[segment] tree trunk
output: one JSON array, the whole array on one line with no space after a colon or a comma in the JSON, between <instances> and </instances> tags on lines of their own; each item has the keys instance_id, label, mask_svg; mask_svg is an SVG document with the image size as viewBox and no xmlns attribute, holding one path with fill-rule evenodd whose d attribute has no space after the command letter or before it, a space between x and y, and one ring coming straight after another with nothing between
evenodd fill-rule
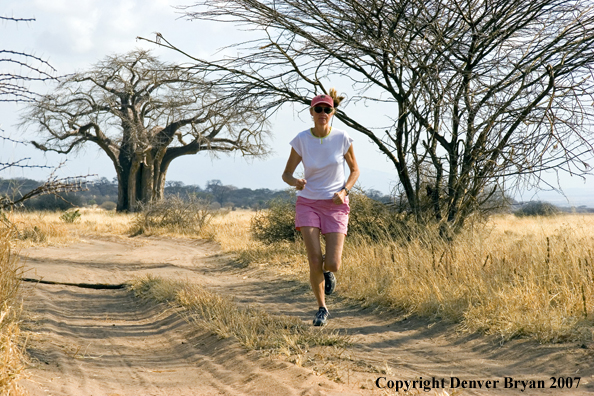
<instances>
[{"instance_id":1,"label":"tree trunk","mask_svg":"<svg viewBox=\"0 0 594 396\"><path fill-rule=\"evenodd\" d=\"M156 152L154 160L154 166L153 191L153 195L154 199L158 200L163 199L166 177L167 170L171 160L167 161L164 161L165 155L167 151L167 147L164 147Z\"/></svg>"},{"instance_id":2,"label":"tree trunk","mask_svg":"<svg viewBox=\"0 0 594 396\"><path fill-rule=\"evenodd\" d=\"M118 199L117 212L132 212L138 209L138 204L146 204L152 201L164 198L164 192L167 170L172 161L180 156L194 154L200 150L200 146L197 142L193 142L185 146L172 149L165 146L149 152L142 156L138 155L131 157L121 154L119 158L119 165L115 164L116 170L118 174ZM120 152L125 154L125 149Z\"/></svg>"},{"instance_id":3,"label":"tree trunk","mask_svg":"<svg viewBox=\"0 0 594 396\"><path fill-rule=\"evenodd\" d=\"M114 166L116 170L118 181L118 200L116 210L118 212L125 212L129 210L129 188L128 190L129 182L129 176L131 165L131 161L125 156L120 153L120 155L117 162L114 161Z\"/></svg>"},{"instance_id":4,"label":"tree trunk","mask_svg":"<svg viewBox=\"0 0 594 396\"><path fill-rule=\"evenodd\" d=\"M154 187L154 195L155 199L162 199L164 196L164 191L166 179L167 170L168 170L169 163L164 163L162 160L159 167L159 171L156 175L156 179Z\"/></svg>"},{"instance_id":5,"label":"tree trunk","mask_svg":"<svg viewBox=\"0 0 594 396\"><path fill-rule=\"evenodd\" d=\"M155 166L152 155L149 151L142 159L140 164L139 173L138 177L139 185L137 193L138 195L137 200L143 204L148 204L155 198L153 186L154 186L154 180Z\"/></svg>"},{"instance_id":6,"label":"tree trunk","mask_svg":"<svg viewBox=\"0 0 594 396\"><path fill-rule=\"evenodd\" d=\"M163 155L153 159L151 155L147 155L146 159L135 158L134 161L127 160L119 167L118 178L118 199L117 212L132 212L138 210L139 204L147 204L155 200L162 199L164 195L164 191L167 169L170 162L163 163Z\"/></svg>"}]
</instances>

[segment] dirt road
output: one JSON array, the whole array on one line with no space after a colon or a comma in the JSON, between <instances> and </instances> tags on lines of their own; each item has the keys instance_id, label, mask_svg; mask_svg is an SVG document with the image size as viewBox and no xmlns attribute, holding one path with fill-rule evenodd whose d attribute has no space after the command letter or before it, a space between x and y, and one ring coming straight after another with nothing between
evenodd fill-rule
<instances>
[{"instance_id":1,"label":"dirt road","mask_svg":"<svg viewBox=\"0 0 594 396\"><path fill-rule=\"evenodd\" d=\"M544 346L524 340L516 340L500 345L495 338L457 334L453 325L401 317L395 313L363 310L333 296L330 325L351 335L352 346L329 359L300 367L277 357L263 357L257 352L247 352L231 339L222 340L187 323L172 308L136 298L125 289L96 290L71 286L26 283L24 287L26 327L30 332L28 351L32 359L29 378L22 383L34 395L114 396L119 395L374 395L390 394L481 395L586 395L594 392L594 346L566 344ZM31 248L24 252L28 269L27 277L67 283L116 284L147 274L196 282L218 293L234 298L238 303L256 305L272 313L294 315L309 323L315 310L310 293L300 282L285 280L269 269L241 269L233 266L212 243L158 238L93 238L64 247ZM414 380L416 389L396 393L394 387ZM551 389L552 377L563 377L564 389ZM578 388L567 389L566 377L581 378ZM420 380L429 380L430 393L419 389ZM530 389L531 385L544 385L545 389ZM318 373L331 371L330 377Z\"/></svg>"}]
</instances>

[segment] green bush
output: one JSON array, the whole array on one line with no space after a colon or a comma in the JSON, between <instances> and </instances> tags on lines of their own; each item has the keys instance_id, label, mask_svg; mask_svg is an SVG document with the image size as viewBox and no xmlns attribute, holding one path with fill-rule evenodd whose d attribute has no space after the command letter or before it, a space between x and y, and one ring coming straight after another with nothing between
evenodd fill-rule
<instances>
[{"instance_id":1,"label":"green bush","mask_svg":"<svg viewBox=\"0 0 594 396\"><path fill-rule=\"evenodd\" d=\"M269 209L258 211L251 221L251 231L255 238L266 243L273 243L283 241L296 241L300 236L300 232L295 229L295 204L291 200L281 199L274 199L269 202Z\"/></svg>"},{"instance_id":2,"label":"green bush","mask_svg":"<svg viewBox=\"0 0 594 396\"><path fill-rule=\"evenodd\" d=\"M537 201L531 201L524 205L518 210L513 213L518 217L531 216L550 216L558 214L560 211L556 206L552 204L547 202Z\"/></svg>"},{"instance_id":3,"label":"green bush","mask_svg":"<svg viewBox=\"0 0 594 396\"><path fill-rule=\"evenodd\" d=\"M75 209L77 210L72 210L64 212L60 217L60 219L66 223L73 223L77 221L81 216L80 212L79 214L79 209Z\"/></svg>"}]
</instances>

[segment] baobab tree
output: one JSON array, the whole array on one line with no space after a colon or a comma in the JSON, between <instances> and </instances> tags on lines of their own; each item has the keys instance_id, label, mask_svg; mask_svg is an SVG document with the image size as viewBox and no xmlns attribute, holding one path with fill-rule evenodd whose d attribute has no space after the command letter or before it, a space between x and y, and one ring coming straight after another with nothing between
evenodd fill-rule
<instances>
[{"instance_id":1,"label":"baobab tree","mask_svg":"<svg viewBox=\"0 0 594 396\"><path fill-rule=\"evenodd\" d=\"M33 142L38 149L69 154L91 142L104 151L113 163L118 179L118 211L134 210L138 203L147 203L163 196L167 170L172 161L181 156L195 154L202 151L219 152L239 151L244 155L262 155L266 152L262 125L265 121L261 114L253 109L249 101L238 101L232 108L220 101L215 87L191 69L161 62L147 51L137 50L126 54L107 57L88 70L64 78L55 89L32 104L23 118L23 127L35 126L43 140Z\"/></svg>"},{"instance_id":2,"label":"baobab tree","mask_svg":"<svg viewBox=\"0 0 594 396\"><path fill-rule=\"evenodd\" d=\"M578 174L590 172L588 162L592 157L592 120L594 52L594 6L587 0L318 0L205 0L183 8L187 18L231 23L261 32L261 39L242 44L241 57L213 61L193 57L195 69L207 73L231 106L239 98L257 101L262 112L270 116L286 103L308 104L313 95L325 92L338 82L350 84L349 100L336 116L348 126L368 137L393 165L409 210L419 222L434 220L455 231L462 227L466 218L504 188L521 182L539 185L543 173L550 170ZM182 52L174 43L162 39L158 44ZM366 105L365 115L357 115L354 108L357 103ZM372 123L384 114L384 123Z\"/></svg>"}]
</instances>

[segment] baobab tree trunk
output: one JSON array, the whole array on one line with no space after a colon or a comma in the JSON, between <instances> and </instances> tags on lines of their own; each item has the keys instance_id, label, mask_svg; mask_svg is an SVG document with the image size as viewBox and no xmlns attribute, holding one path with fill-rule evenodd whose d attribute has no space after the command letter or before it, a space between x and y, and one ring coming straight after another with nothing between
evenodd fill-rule
<instances>
[{"instance_id":1,"label":"baobab tree trunk","mask_svg":"<svg viewBox=\"0 0 594 396\"><path fill-rule=\"evenodd\" d=\"M168 170L169 163L164 163L161 159L159 167L154 169L159 169L159 171L155 173L154 194L154 199L162 199L164 196L164 191L166 179L167 170Z\"/></svg>"},{"instance_id":2,"label":"baobab tree trunk","mask_svg":"<svg viewBox=\"0 0 594 396\"><path fill-rule=\"evenodd\" d=\"M153 162L153 198L158 200L164 198L164 192L167 170L169 165L171 161L164 161L165 155L167 152L167 146L165 146L156 151Z\"/></svg>"},{"instance_id":3,"label":"baobab tree trunk","mask_svg":"<svg viewBox=\"0 0 594 396\"><path fill-rule=\"evenodd\" d=\"M131 138L125 139L131 136L129 124L124 123L123 127L125 138L117 160L120 163L114 163L118 176L118 200L117 211L127 211L132 212L138 210L140 206L148 203L163 196L164 188L164 180L157 188L157 183L160 178L161 161L162 161L166 147L160 147L139 151L137 146ZM143 130L142 125L137 125L135 130Z\"/></svg>"},{"instance_id":4,"label":"baobab tree trunk","mask_svg":"<svg viewBox=\"0 0 594 396\"><path fill-rule=\"evenodd\" d=\"M127 211L132 212L138 210L140 206L163 198L167 171L172 161L180 156L196 154L203 148L197 139L183 146L169 147L174 135L153 142L152 147L141 152L132 139L125 138L132 135L128 124L124 124L124 141L118 157L113 159L118 176L119 187L117 211ZM161 132L163 128L156 129L153 133ZM142 130L142 126L138 125L135 130Z\"/></svg>"},{"instance_id":5,"label":"baobab tree trunk","mask_svg":"<svg viewBox=\"0 0 594 396\"><path fill-rule=\"evenodd\" d=\"M144 157L140 163L139 168L137 179L139 185L137 188L137 200L143 204L148 203L154 199L154 181L155 165L152 157L152 153L147 152Z\"/></svg>"},{"instance_id":6,"label":"baobab tree trunk","mask_svg":"<svg viewBox=\"0 0 594 396\"><path fill-rule=\"evenodd\" d=\"M116 167L118 178L118 196L117 211L127 211L132 212L138 210L139 205L163 198L167 171L169 165L172 161L163 161L164 155L159 155L153 158L152 154L147 154L144 159L138 158L131 159L127 158Z\"/></svg>"}]
</instances>

